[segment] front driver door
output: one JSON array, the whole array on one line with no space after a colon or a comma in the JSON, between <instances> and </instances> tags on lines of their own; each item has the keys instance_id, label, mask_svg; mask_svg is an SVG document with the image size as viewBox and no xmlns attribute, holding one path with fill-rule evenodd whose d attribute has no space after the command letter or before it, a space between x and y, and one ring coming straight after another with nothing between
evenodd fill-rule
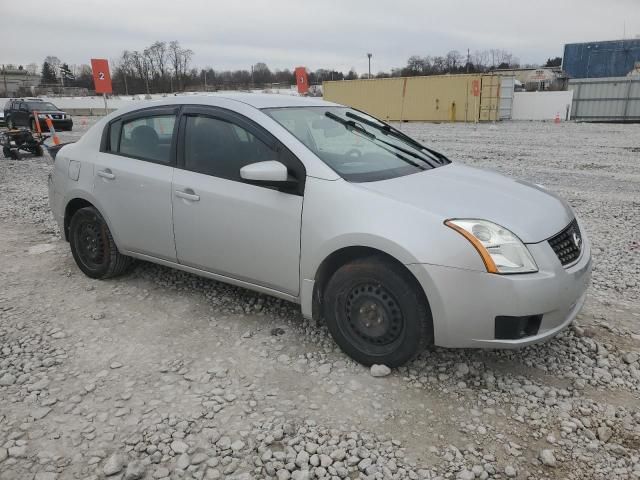
<instances>
[{"instance_id":1,"label":"front driver door","mask_svg":"<svg viewBox=\"0 0 640 480\"><path fill-rule=\"evenodd\" d=\"M305 172L302 164L271 135L244 117L229 111L210 107L186 107L181 123L178 150L178 163L173 182L173 207L174 229L178 261L182 264L296 296L299 291L300 232ZM251 184L240 179L240 168L248 164L276 159L287 166L291 175L298 180L298 186L288 192Z\"/></svg>"},{"instance_id":2,"label":"front driver door","mask_svg":"<svg viewBox=\"0 0 640 480\"><path fill-rule=\"evenodd\" d=\"M13 119L14 125L19 126L29 126L29 113L28 106L26 102L21 102L17 111L17 116Z\"/></svg>"}]
</instances>

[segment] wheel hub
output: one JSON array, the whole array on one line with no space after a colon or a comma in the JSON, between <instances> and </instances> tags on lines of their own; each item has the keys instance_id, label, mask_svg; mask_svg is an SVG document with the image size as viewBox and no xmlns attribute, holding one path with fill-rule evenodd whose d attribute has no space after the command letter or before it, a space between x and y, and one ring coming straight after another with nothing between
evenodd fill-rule
<instances>
[{"instance_id":1,"label":"wheel hub","mask_svg":"<svg viewBox=\"0 0 640 480\"><path fill-rule=\"evenodd\" d=\"M79 237L82 256L91 263L100 264L103 259L103 247L102 236L98 227L98 226L93 223L86 223L82 225Z\"/></svg>"},{"instance_id":2,"label":"wheel hub","mask_svg":"<svg viewBox=\"0 0 640 480\"><path fill-rule=\"evenodd\" d=\"M376 345L386 345L398 339L402 333L403 319L399 305L390 293L379 284L363 284L352 289L347 298L346 305L348 323L347 328L349 334L360 341Z\"/></svg>"}]
</instances>

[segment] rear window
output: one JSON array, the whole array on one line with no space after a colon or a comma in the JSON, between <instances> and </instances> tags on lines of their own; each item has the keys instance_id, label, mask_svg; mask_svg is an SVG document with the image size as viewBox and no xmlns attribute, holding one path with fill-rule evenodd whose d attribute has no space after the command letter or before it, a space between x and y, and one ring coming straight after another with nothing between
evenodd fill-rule
<instances>
[{"instance_id":1,"label":"rear window","mask_svg":"<svg viewBox=\"0 0 640 480\"><path fill-rule=\"evenodd\" d=\"M112 124L110 142L112 152L117 152L123 155L150 161L167 164L171 162L171 147L176 115L164 115L139 118L126 122ZM118 135L115 139L114 134Z\"/></svg>"}]
</instances>

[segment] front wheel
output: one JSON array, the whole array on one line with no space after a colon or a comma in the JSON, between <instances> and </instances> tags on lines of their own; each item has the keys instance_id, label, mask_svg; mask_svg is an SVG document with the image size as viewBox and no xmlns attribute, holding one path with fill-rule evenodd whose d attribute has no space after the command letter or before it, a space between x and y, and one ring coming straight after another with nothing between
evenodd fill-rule
<instances>
[{"instance_id":1,"label":"front wheel","mask_svg":"<svg viewBox=\"0 0 640 480\"><path fill-rule=\"evenodd\" d=\"M131 263L131 258L121 254L117 248L112 235L104 219L94 207L87 207L77 210L71 220L69 230L69 238L72 254L79 268L89 277L99 279L104 279L116 276L125 272Z\"/></svg>"},{"instance_id":2,"label":"front wheel","mask_svg":"<svg viewBox=\"0 0 640 480\"><path fill-rule=\"evenodd\" d=\"M392 367L400 366L412 359L433 341L432 316L425 296L416 280L402 266L375 256L350 262L337 270L329 281L325 292L323 309L328 328L341 349L356 361L365 365L382 364Z\"/></svg>"}]
</instances>

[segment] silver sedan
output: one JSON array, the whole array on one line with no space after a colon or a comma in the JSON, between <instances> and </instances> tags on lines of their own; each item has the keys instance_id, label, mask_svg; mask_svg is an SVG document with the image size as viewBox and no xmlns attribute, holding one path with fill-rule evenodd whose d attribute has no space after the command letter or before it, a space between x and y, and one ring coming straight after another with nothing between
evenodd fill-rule
<instances>
[{"instance_id":1,"label":"silver sedan","mask_svg":"<svg viewBox=\"0 0 640 480\"><path fill-rule=\"evenodd\" d=\"M362 112L329 102L278 95L231 94L172 98L154 102L135 103L100 120L76 143L64 146L57 155L49 183L50 205L80 269L90 277L103 279L124 273L135 258L153 262L300 303L303 316L325 322L339 347L362 364L403 365L426 346L507 348L526 345L552 337L572 322L582 306L591 271L590 246L582 225L566 202L540 186L456 163L393 127Z\"/></svg>"}]
</instances>

